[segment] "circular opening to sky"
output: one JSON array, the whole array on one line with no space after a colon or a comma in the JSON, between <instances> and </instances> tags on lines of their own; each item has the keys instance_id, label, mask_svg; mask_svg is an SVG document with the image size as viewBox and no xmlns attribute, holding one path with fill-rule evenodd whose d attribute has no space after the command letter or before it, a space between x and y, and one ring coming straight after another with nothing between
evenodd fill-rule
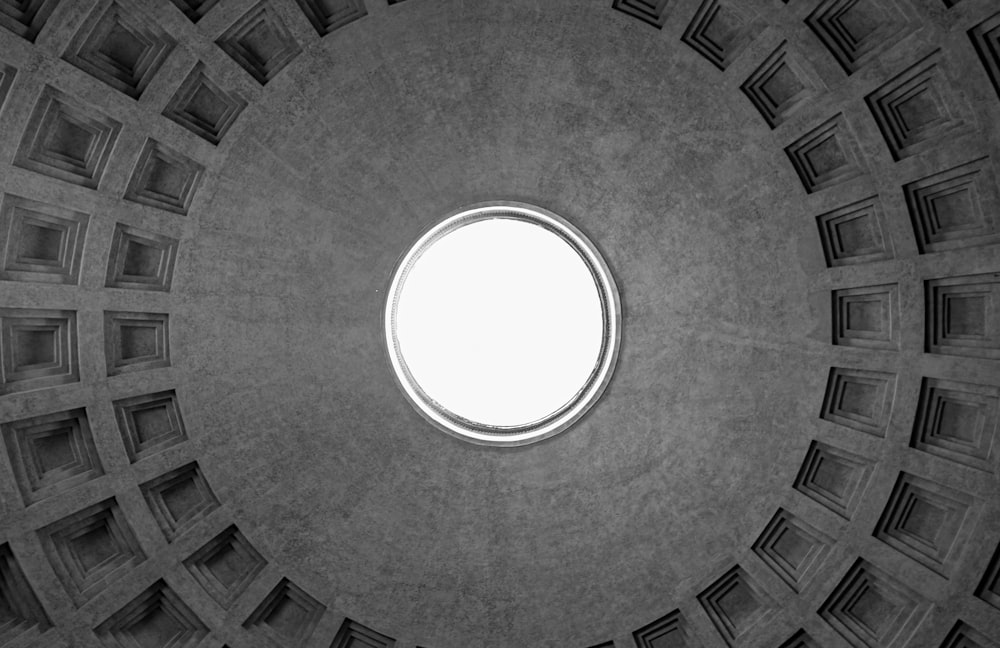
<instances>
[{"instance_id":1,"label":"circular opening to sky","mask_svg":"<svg viewBox=\"0 0 1000 648\"><path fill-rule=\"evenodd\" d=\"M558 433L580 417L604 389L616 356L619 320L617 294L605 264L580 232L554 214L526 205L490 203L455 213L427 232L402 259L393 280L386 315L386 330L392 362L403 389L419 411L441 428L477 442L516 446Z\"/></svg>"}]
</instances>

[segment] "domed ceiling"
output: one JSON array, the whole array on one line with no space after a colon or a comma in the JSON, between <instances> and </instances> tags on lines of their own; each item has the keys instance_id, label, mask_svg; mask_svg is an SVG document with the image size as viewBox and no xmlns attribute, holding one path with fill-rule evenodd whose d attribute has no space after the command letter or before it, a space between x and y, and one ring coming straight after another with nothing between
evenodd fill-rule
<instances>
[{"instance_id":1,"label":"domed ceiling","mask_svg":"<svg viewBox=\"0 0 1000 648\"><path fill-rule=\"evenodd\" d=\"M5 0L0 3L0 325L0 646L190 648L617 646L624 647L996 648L1000 634L1000 247L1000 14L995 0L204 0ZM477 446L440 432L414 410L397 386L385 350L381 319L393 266L424 230L465 205L496 200L529 202L567 218L601 250L621 292L622 337L617 369L602 398L577 424L556 437L519 449Z\"/></svg>"}]
</instances>

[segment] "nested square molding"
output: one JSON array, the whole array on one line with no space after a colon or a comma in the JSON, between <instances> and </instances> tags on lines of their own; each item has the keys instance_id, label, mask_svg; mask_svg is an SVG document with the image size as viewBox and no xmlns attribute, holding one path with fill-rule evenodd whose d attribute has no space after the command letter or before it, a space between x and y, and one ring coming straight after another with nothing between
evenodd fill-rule
<instances>
[{"instance_id":1,"label":"nested square molding","mask_svg":"<svg viewBox=\"0 0 1000 648\"><path fill-rule=\"evenodd\" d=\"M888 372L835 367L831 369L820 418L879 437L885 437L895 395L896 375Z\"/></svg>"},{"instance_id":2,"label":"nested square molding","mask_svg":"<svg viewBox=\"0 0 1000 648\"><path fill-rule=\"evenodd\" d=\"M244 628L261 633L279 644L288 648L299 648L304 645L312 634L326 610L325 606L287 578L283 578L259 605L243 624Z\"/></svg>"},{"instance_id":3,"label":"nested square molding","mask_svg":"<svg viewBox=\"0 0 1000 648\"><path fill-rule=\"evenodd\" d=\"M807 451L806 456L794 483L794 488L836 514L848 520L852 518L862 500L876 466L876 461L842 449L814 440Z\"/></svg>"},{"instance_id":4,"label":"nested square molding","mask_svg":"<svg viewBox=\"0 0 1000 648\"><path fill-rule=\"evenodd\" d=\"M998 644L993 640L963 621L959 620L954 625L939 648L997 648Z\"/></svg>"},{"instance_id":5,"label":"nested square molding","mask_svg":"<svg viewBox=\"0 0 1000 648\"><path fill-rule=\"evenodd\" d=\"M258 82L263 85L272 79L301 52L301 48L278 15L266 0L261 0L225 32L216 42L228 55Z\"/></svg>"},{"instance_id":6,"label":"nested square molding","mask_svg":"<svg viewBox=\"0 0 1000 648\"><path fill-rule=\"evenodd\" d=\"M819 93L823 85L813 72L805 67L792 52L787 41L783 41L761 64L740 87L742 91L757 109L770 128L774 129L786 121Z\"/></svg>"},{"instance_id":7,"label":"nested square molding","mask_svg":"<svg viewBox=\"0 0 1000 648\"><path fill-rule=\"evenodd\" d=\"M1000 206L995 173L989 157L979 159L929 175L904 185L903 191L920 254L991 244L1000 241L997 222Z\"/></svg>"},{"instance_id":8,"label":"nested square molding","mask_svg":"<svg viewBox=\"0 0 1000 648\"><path fill-rule=\"evenodd\" d=\"M975 591L976 596L999 610L1000 610L1000 545L999 543L980 582Z\"/></svg>"},{"instance_id":9,"label":"nested square molding","mask_svg":"<svg viewBox=\"0 0 1000 648\"><path fill-rule=\"evenodd\" d=\"M787 640L778 647L780 648L821 648L817 641L803 629L801 629L796 632Z\"/></svg>"},{"instance_id":10,"label":"nested square molding","mask_svg":"<svg viewBox=\"0 0 1000 648\"><path fill-rule=\"evenodd\" d=\"M925 280L925 292L926 334L925 351L931 353L993 359L1000 359L1000 273L983 274Z\"/></svg>"},{"instance_id":11,"label":"nested square molding","mask_svg":"<svg viewBox=\"0 0 1000 648\"><path fill-rule=\"evenodd\" d=\"M117 311L104 311L105 351L108 377L125 373L166 367L170 365L169 334L169 316L165 313L148 313Z\"/></svg>"},{"instance_id":12,"label":"nested square molding","mask_svg":"<svg viewBox=\"0 0 1000 648\"><path fill-rule=\"evenodd\" d=\"M826 261L828 267L869 263L893 258L891 243L886 233L884 212L881 201L878 196L873 196L817 216L817 223Z\"/></svg>"},{"instance_id":13,"label":"nested square molding","mask_svg":"<svg viewBox=\"0 0 1000 648\"><path fill-rule=\"evenodd\" d=\"M681 38L683 42L691 47L721 71L725 71L753 40L760 31L761 27L754 12L748 9L747 3L733 0L703 0Z\"/></svg>"},{"instance_id":14,"label":"nested square molding","mask_svg":"<svg viewBox=\"0 0 1000 648\"><path fill-rule=\"evenodd\" d=\"M247 589L255 578L268 563L235 525L231 525L187 558L183 564L197 582L224 608L229 609L233 604Z\"/></svg>"},{"instance_id":15,"label":"nested square molding","mask_svg":"<svg viewBox=\"0 0 1000 648\"><path fill-rule=\"evenodd\" d=\"M918 26L909 14L903 0L823 0L804 21L826 47L848 76L852 74L914 32Z\"/></svg>"},{"instance_id":16,"label":"nested square molding","mask_svg":"<svg viewBox=\"0 0 1000 648\"><path fill-rule=\"evenodd\" d=\"M173 96L164 110L163 115L198 136L215 145L219 144L247 105L246 101L235 94L225 90L207 76L204 70L204 63L198 62Z\"/></svg>"},{"instance_id":17,"label":"nested square molding","mask_svg":"<svg viewBox=\"0 0 1000 648\"><path fill-rule=\"evenodd\" d=\"M695 637L686 619L679 609L676 609L637 630L632 633L633 639L638 648L656 648L660 645L666 645L687 648L698 648L701 644Z\"/></svg>"},{"instance_id":18,"label":"nested square molding","mask_svg":"<svg viewBox=\"0 0 1000 648\"><path fill-rule=\"evenodd\" d=\"M174 5L192 22L196 23L210 11L218 2L218 0L169 0Z\"/></svg>"},{"instance_id":19,"label":"nested square molding","mask_svg":"<svg viewBox=\"0 0 1000 648\"><path fill-rule=\"evenodd\" d=\"M364 0L296 0L302 11L321 37L328 35L346 25L367 15Z\"/></svg>"},{"instance_id":20,"label":"nested square molding","mask_svg":"<svg viewBox=\"0 0 1000 648\"><path fill-rule=\"evenodd\" d=\"M613 0L612 8L638 19L659 29L663 27L675 0Z\"/></svg>"},{"instance_id":21,"label":"nested square molding","mask_svg":"<svg viewBox=\"0 0 1000 648\"><path fill-rule=\"evenodd\" d=\"M52 387L79 381L79 370L76 311L33 309L0 309L0 395L21 391Z\"/></svg>"},{"instance_id":22,"label":"nested square molding","mask_svg":"<svg viewBox=\"0 0 1000 648\"><path fill-rule=\"evenodd\" d=\"M992 472L996 453L995 449L997 432L1000 421L1000 387L925 377L922 381L919 399L910 446L918 450L939 456L982 471Z\"/></svg>"},{"instance_id":23,"label":"nested square molding","mask_svg":"<svg viewBox=\"0 0 1000 648\"><path fill-rule=\"evenodd\" d=\"M350 619L345 619L333 641L330 648L393 648L396 642L392 638L364 626Z\"/></svg>"},{"instance_id":24,"label":"nested square molding","mask_svg":"<svg viewBox=\"0 0 1000 648\"><path fill-rule=\"evenodd\" d=\"M898 161L939 145L944 137L953 138L970 129L968 111L956 88L952 86L946 74L942 50L936 50L875 90L866 97L866 102L884 138L894 160Z\"/></svg>"},{"instance_id":25,"label":"nested square molding","mask_svg":"<svg viewBox=\"0 0 1000 648\"><path fill-rule=\"evenodd\" d=\"M81 606L144 561L146 557L115 498L109 498L46 526L38 531L39 539L55 573L76 605Z\"/></svg>"},{"instance_id":26,"label":"nested square molding","mask_svg":"<svg viewBox=\"0 0 1000 648\"><path fill-rule=\"evenodd\" d=\"M0 62L0 110L2 110L11 87L17 75L17 69L10 65Z\"/></svg>"},{"instance_id":27,"label":"nested square molding","mask_svg":"<svg viewBox=\"0 0 1000 648\"><path fill-rule=\"evenodd\" d=\"M140 97L176 44L158 25L133 7L125 9L116 0L101 0L80 27L63 56L65 60L97 79L135 99Z\"/></svg>"},{"instance_id":28,"label":"nested square molding","mask_svg":"<svg viewBox=\"0 0 1000 648\"><path fill-rule=\"evenodd\" d=\"M30 42L34 42L39 33L43 28L60 0L19 0L15 2L6 2L3 9L0 13L0 25Z\"/></svg>"},{"instance_id":29,"label":"nested square molding","mask_svg":"<svg viewBox=\"0 0 1000 648\"><path fill-rule=\"evenodd\" d=\"M899 350L899 306L898 287L895 283L836 290L832 292L833 332L832 344L874 349Z\"/></svg>"},{"instance_id":30,"label":"nested square molding","mask_svg":"<svg viewBox=\"0 0 1000 648\"><path fill-rule=\"evenodd\" d=\"M1000 95L1000 11L969 30L968 34L983 65L987 72L999 97Z\"/></svg>"},{"instance_id":31,"label":"nested square molding","mask_svg":"<svg viewBox=\"0 0 1000 648\"><path fill-rule=\"evenodd\" d=\"M221 505L204 476L197 462L192 462L162 475L139 486L154 518L169 543L195 526Z\"/></svg>"},{"instance_id":32,"label":"nested square molding","mask_svg":"<svg viewBox=\"0 0 1000 648\"><path fill-rule=\"evenodd\" d=\"M149 648L194 648L209 634L208 628L185 602L161 578L93 630L102 639L113 638L116 644L121 646Z\"/></svg>"},{"instance_id":33,"label":"nested square molding","mask_svg":"<svg viewBox=\"0 0 1000 648\"><path fill-rule=\"evenodd\" d=\"M14 158L15 166L95 190L100 183L107 163L122 128L121 123L87 106L50 86L45 86L36 103Z\"/></svg>"},{"instance_id":34,"label":"nested square molding","mask_svg":"<svg viewBox=\"0 0 1000 648\"><path fill-rule=\"evenodd\" d=\"M48 615L39 601L33 588L27 579L9 544L2 544L0 548L0 608L3 612L0 622L0 646L14 645L18 640L23 639L26 645L50 628L52 625Z\"/></svg>"},{"instance_id":35,"label":"nested square molding","mask_svg":"<svg viewBox=\"0 0 1000 648\"><path fill-rule=\"evenodd\" d=\"M14 476L26 506L66 491L103 475L104 469L95 446L86 411L82 408L37 416L4 423L0 427Z\"/></svg>"},{"instance_id":36,"label":"nested square molding","mask_svg":"<svg viewBox=\"0 0 1000 648\"><path fill-rule=\"evenodd\" d=\"M912 589L881 569L859 557L819 610L819 615L850 644L856 648L896 648L904 644L916 629L930 606Z\"/></svg>"},{"instance_id":37,"label":"nested square molding","mask_svg":"<svg viewBox=\"0 0 1000 648\"><path fill-rule=\"evenodd\" d=\"M975 500L971 495L945 485L901 471L892 493L873 535L917 562L946 577L950 575L975 522L973 511Z\"/></svg>"},{"instance_id":38,"label":"nested square molding","mask_svg":"<svg viewBox=\"0 0 1000 648\"><path fill-rule=\"evenodd\" d=\"M165 210L182 215L187 215L192 200L204 173L204 167L181 153L151 138L146 141L141 150L124 194L126 200Z\"/></svg>"},{"instance_id":39,"label":"nested square molding","mask_svg":"<svg viewBox=\"0 0 1000 648\"><path fill-rule=\"evenodd\" d=\"M89 214L9 194L4 194L0 206L0 232L6 241L0 253L0 280L17 281L32 281L76 285L79 280L83 251L89 220Z\"/></svg>"},{"instance_id":40,"label":"nested square molding","mask_svg":"<svg viewBox=\"0 0 1000 648\"><path fill-rule=\"evenodd\" d=\"M776 603L757 581L753 578L740 566L736 565L697 596L699 602L726 643L731 647L742 641L753 631L774 615L777 611Z\"/></svg>"},{"instance_id":41,"label":"nested square molding","mask_svg":"<svg viewBox=\"0 0 1000 648\"><path fill-rule=\"evenodd\" d=\"M837 114L801 136L784 149L806 192L811 194L852 180L867 173L859 148L843 114Z\"/></svg>"},{"instance_id":42,"label":"nested square molding","mask_svg":"<svg viewBox=\"0 0 1000 648\"><path fill-rule=\"evenodd\" d=\"M833 538L783 508L779 508L774 516L753 546L754 552L783 580L796 592L801 592L822 565L835 542Z\"/></svg>"},{"instance_id":43,"label":"nested square molding","mask_svg":"<svg viewBox=\"0 0 1000 648\"><path fill-rule=\"evenodd\" d=\"M183 421L176 394L173 390L140 395L116 400L112 404L126 453L131 464L186 441L188 437Z\"/></svg>"},{"instance_id":44,"label":"nested square molding","mask_svg":"<svg viewBox=\"0 0 1000 648\"><path fill-rule=\"evenodd\" d=\"M177 239L153 233L133 226L117 223L113 233L105 285L106 287L136 290L165 291L170 290L179 242Z\"/></svg>"}]
</instances>

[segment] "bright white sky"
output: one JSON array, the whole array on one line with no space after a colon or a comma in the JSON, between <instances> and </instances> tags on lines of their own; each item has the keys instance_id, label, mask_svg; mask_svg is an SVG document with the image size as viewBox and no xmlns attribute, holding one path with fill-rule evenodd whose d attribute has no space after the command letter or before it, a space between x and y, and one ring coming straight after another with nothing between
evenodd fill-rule
<instances>
[{"instance_id":1,"label":"bright white sky","mask_svg":"<svg viewBox=\"0 0 1000 648\"><path fill-rule=\"evenodd\" d=\"M596 283L578 253L560 237L536 225L519 220L497 219L477 221L449 233L430 246L411 268L400 295L397 312L397 334L402 354L415 380L428 395L450 411L480 423L501 426L521 425L541 419L567 403L582 388L598 360L603 332L602 314Z\"/></svg>"}]
</instances>

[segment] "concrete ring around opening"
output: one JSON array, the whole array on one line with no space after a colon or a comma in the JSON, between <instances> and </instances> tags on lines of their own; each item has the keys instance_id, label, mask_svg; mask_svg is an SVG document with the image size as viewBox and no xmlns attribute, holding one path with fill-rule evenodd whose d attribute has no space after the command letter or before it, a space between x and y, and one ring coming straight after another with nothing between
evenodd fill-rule
<instances>
[{"instance_id":1,"label":"concrete ring around opening","mask_svg":"<svg viewBox=\"0 0 1000 648\"><path fill-rule=\"evenodd\" d=\"M475 204L452 212L424 233L399 259L392 275L384 309L384 332L389 361L402 392L421 415L445 432L479 445L518 446L534 443L564 431L583 416L603 394L616 366L620 344L622 315L618 289L609 268L594 244L567 220L543 208L518 202L498 201Z\"/></svg>"}]
</instances>

